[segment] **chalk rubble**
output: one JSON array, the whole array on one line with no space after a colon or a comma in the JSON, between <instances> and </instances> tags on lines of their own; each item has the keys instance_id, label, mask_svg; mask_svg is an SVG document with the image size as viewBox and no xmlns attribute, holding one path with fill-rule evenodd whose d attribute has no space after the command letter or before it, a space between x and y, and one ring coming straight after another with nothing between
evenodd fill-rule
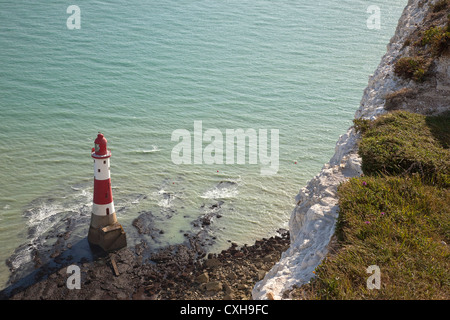
<instances>
[{"instance_id":1,"label":"chalk rubble","mask_svg":"<svg viewBox=\"0 0 450 320\"><path fill-rule=\"evenodd\" d=\"M252 292L252 297L257 300L276 299L282 299L285 291L291 289L295 285L300 286L309 282L314 276L313 272L327 254L330 241L334 233L336 220L339 212L337 193L337 186L349 178L361 175L361 160L357 153L357 141L359 136L352 127L338 139L335 149L335 153L328 163L324 165L320 173L310 180L306 186L301 189L295 199L297 204L291 215L289 223L291 242L289 249L282 254L281 258L265 276L261 281L257 282ZM424 18L429 6L437 1L429 1L419 6L420 0L410 0L402 13L395 33L387 47L387 51L373 75L369 76L369 83L363 94L359 109L355 112L355 118L374 119L385 112L384 105L386 94L393 92L405 86L404 82L395 76L393 72L393 64L403 52L405 40Z\"/></svg>"}]
</instances>

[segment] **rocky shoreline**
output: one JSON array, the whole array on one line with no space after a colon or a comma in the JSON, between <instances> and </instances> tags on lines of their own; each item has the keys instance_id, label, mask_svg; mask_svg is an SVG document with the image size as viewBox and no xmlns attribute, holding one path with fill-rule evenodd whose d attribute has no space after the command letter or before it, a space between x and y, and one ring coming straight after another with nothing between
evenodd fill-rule
<instances>
[{"instance_id":1,"label":"rocky shoreline","mask_svg":"<svg viewBox=\"0 0 450 320\"><path fill-rule=\"evenodd\" d=\"M289 232L281 229L274 236L256 241L255 244L239 246L229 240L231 246L219 253L211 253L215 240L215 231L220 225L224 201L215 201L201 205L203 214L190 222L191 228L183 231L184 239L181 244L163 245L160 238L165 232L157 227L159 219L170 219L172 215L177 213L174 209L159 215L150 211L142 211L125 230L130 241L127 247L109 254L89 245L86 235L91 211L89 206L79 206L78 210L61 216L45 232L35 233L40 226L30 226L28 232L29 241L20 246L7 261L11 274L7 287L0 292L1 300L131 300L139 299L160 300L185 300L251 299L251 291L253 287L279 259L290 243ZM67 281L71 275L68 271L68 266L78 265L81 274L80 281L81 289L68 290ZM146 195L130 195L129 203L142 199ZM54 201L51 199L40 199L39 204ZM220 186L230 182L219 182ZM128 208L123 206L122 211Z\"/></svg>"},{"instance_id":2,"label":"rocky shoreline","mask_svg":"<svg viewBox=\"0 0 450 320\"><path fill-rule=\"evenodd\" d=\"M146 260L144 242L132 248L125 248L110 254L99 254L95 260L79 264L81 275L81 289L68 289L67 282L71 274L67 272L67 265L45 276L41 274L51 270L40 269L40 280L27 287L16 286L0 293L0 299L21 300L175 300L244 300L251 299L251 292L255 283L263 278L268 270L280 259L281 253L289 247L290 242L288 230L280 230L278 235L256 241L253 245L239 246L233 242L228 249L216 254L210 253L206 255L201 238L190 235L184 244L172 245L152 253ZM274 299L269 294L267 299Z\"/></svg>"},{"instance_id":3,"label":"rocky shoreline","mask_svg":"<svg viewBox=\"0 0 450 320\"><path fill-rule=\"evenodd\" d=\"M161 219L171 219L169 214L157 214L147 211L142 211L125 230L130 241L128 247L109 254L89 245L86 237L91 208L84 205L77 210L61 216L44 232L36 233L40 226L30 226L28 230L29 241L18 247L14 253L6 262L11 272L8 284L0 293L0 300L45 300L106 299L110 300L125 299L179 300L232 299L240 300L251 299L251 291L256 282L262 279L265 275L281 257L281 253L289 247L290 242L289 231L281 229L273 237L257 240L254 244L238 246L229 239L230 247L219 253L211 253L216 240L215 231L220 225L224 201L205 202L201 207L203 214L190 222L191 228L187 230L180 230L184 236L184 242L172 245L163 245L160 241L165 232L156 226ZM81 290L68 290L66 283L71 274L67 272L69 266L79 266L81 274ZM131 195L129 200L143 199L144 195ZM53 199L39 199L38 204L46 204ZM170 214L176 214L173 208Z\"/></svg>"}]
</instances>

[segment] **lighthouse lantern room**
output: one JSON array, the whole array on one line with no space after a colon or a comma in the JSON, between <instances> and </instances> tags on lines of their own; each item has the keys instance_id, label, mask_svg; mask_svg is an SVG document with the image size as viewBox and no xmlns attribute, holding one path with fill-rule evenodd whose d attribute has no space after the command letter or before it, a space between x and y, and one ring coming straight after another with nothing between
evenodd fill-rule
<instances>
[{"instance_id":1,"label":"lighthouse lantern room","mask_svg":"<svg viewBox=\"0 0 450 320\"><path fill-rule=\"evenodd\" d=\"M107 148L107 141L102 133L98 133L98 135L94 142L95 147L92 150L91 155L94 161L94 186L93 203L90 226L88 236L89 243L100 247L107 252L116 250L126 246L126 235L122 227L118 222L116 216L113 200L110 173L110 161L111 153Z\"/></svg>"}]
</instances>

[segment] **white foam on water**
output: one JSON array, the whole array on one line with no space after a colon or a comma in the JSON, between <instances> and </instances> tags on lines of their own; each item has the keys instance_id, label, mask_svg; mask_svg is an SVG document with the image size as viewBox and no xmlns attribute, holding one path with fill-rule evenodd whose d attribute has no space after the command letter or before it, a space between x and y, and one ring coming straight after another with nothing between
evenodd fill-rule
<instances>
[{"instance_id":1,"label":"white foam on water","mask_svg":"<svg viewBox=\"0 0 450 320\"><path fill-rule=\"evenodd\" d=\"M77 193L69 197L63 197L56 200L52 200L44 199L30 209L26 210L24 214L27 219L26 224L30 231L26 242L16 251L14 256L11 260L11 266L15 269L19 268L23 265L29 263L32 259L31 252L35 249L37 249L39 245L43 245L46 241L44 234L53 228L57 228L58 223L63 219L67 217L70 212L76 218L83 214L83 207L92 205L92 196L88 189L76 188L71 187L73 190L77 189Z\"/></svg>"},{"instance_id":2,"label":"white foam on water","mask_svg":"<svg viewBox=\"0 0 450 320\"><path fill-rule=\"evenodd\" d=\"M201 197L201 198L212 199L220 199L233 198L237 196L239 192L236 188L214 188L205 192Z\"/></svg>"},{"instance_id":3,"label":"white foam on water","mask_svg":"<svg viewBox=\"0 0 450 320\"><path fill-rule=\"evenodd\" d=\"M48 230L54 223L51 222L55 220L51 218L56 218L57 214L63 212L63 207L59 204L53 204L45 203L40 206L36 208L30 209L25 212L28 217L27 225L30 227L37 227L36 234L40 234L44 231Z\"/></svg>"},{"instance_id":4,"label":"white foam on water","mask_svg":"<svg viewBox=\"0 0 450 320\"><path fill-rule=\"evenodd\" d=\"M238 187L239 185L237 181L230 181L224 180L226 181L221 181L219 184L208 190L204 192L201 196L201 198L210 199L225 199L234 198L238 196L239 192Z\"/></svg>"},{"instance_id":5,"label":"white foam on water","mask_svg":"<svg viewBox=\"0 0 450 320\"><path fill-rule=\"evenodd\" d=\"M14 257L10 262L13 269L18 269L23 265L31 261L31 252L34 247L30 244L19 251L17 253Z\"/></svg>"},{"instance_id":6,"label":"white foam on water","mask_svg":"<svg viewBox=\"0 0 450 320\"><path fill-rule=\"evenodd\" d=\"M136 150L133 152L138 153L146 154L149 153L160 152L161 150L158 146L154 145L152 145L152 149L144 149Z\"/></svg>"},{"instance_id":7,"label":"white foam on water","mask_svg":"<svg viewBox=\"0 0 450 320\"><path fill-rule=\"evenodd\" d=\"M159 199L157 203L159 207L166 208L170 208L175 198L176 198L174 194L166 191L164 189L160 189L159 191L153 193L157 198L158 199Z\"/></svg>"},{"instance_id":8,"label":"white foam on water","mask_svg":"<svg viewBox=\"0 0 450 320\"><path fill-rule=\"evenodd\" d=\"M158 206L165 208L170 208L171 206L172 200L170 199L162 199L158 202Z\"/></svg>"}]
</instances>

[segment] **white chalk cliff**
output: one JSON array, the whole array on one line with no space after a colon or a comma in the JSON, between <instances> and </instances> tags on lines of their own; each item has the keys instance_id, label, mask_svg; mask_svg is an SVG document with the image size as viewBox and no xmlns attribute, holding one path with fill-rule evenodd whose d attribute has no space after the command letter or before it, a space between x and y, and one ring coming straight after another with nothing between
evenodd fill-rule
<instances>
[{"instance_id":1,"label":"white chalk cliff","mask_svg":"<svg viewBox=\"0 0 450 320\"><path fill-rule=\"evenodd\" d=\"M290 289L295 285L300 286L309 282L314 276L313 272L327 254L329 244L335 230L335 225L339 212L337 190L339 184L350 178L361 175L361 160L357 153L357 145L358 135L352 126L337 142L334 155L322 169L298 194L295 199L297 204L291 215L289 223L291 242L290 248L282 254L280 261L268 272L264 278L256 284L252 292L253 299L283 299L283 292ZM408 83L394 75L394 63L405 50L404 45L405 41L425 17L430 5L438 1L409 0L399 21L395 34L388 45L387 50L374 74L370 76L368 85L363 94L359 109L355 112L355 118L373 119L386 112L384 108L385 96L408 85Z\"/></svg>"}]
</instances>

